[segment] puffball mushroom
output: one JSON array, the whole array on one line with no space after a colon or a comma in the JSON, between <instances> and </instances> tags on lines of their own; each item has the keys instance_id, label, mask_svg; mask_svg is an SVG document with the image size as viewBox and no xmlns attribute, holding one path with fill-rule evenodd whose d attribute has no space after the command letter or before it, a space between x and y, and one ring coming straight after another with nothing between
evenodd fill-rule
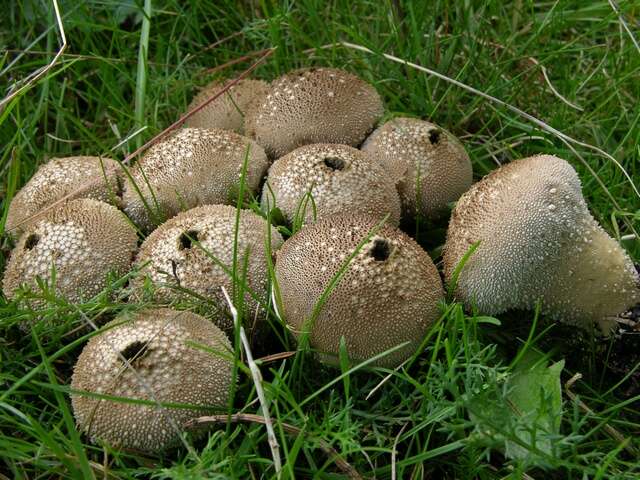
<instances>
[{"instance_id":1,"label":"puffball mushroom","mask_svg":"<svg viewBox=\"0 0 640 480\"><path fill-rule=\"evenodd\" d=\"M333 144L315 144L301 147L279 159L270 167L266 184L263 188L262 199L263 208L276 206L281 210L287 221L292 222L298 213L307 222L314 222L314 216L321 218L342 212L350 212L368 214L379 220L389 213L389 224L398 225L400 216L400 200L393 182L378 163L369 155L349 146ZM304 197L310 192L314 204L309 199Z\"/></svg>"},{"instance_id":2,"label":"puffball mushroom","mask_svg":"<svg viewBox=\"0 0 640 480\"><path fill-rule=\"evenodd\" d=\"M331 68L312 68L292 71L275 80L272 85L263 102L259 102L249 108L245 120L246 133L263 146L270 157L277 158L303 145L315 143L334 143L358 146L373 128L383 113L383 105L380 97L373 87L356 76L345 71Z\"/></svg>"},{"instance_id":3,"label":"puffball mushroom","mask_svg":"<svg viewBox=\"0 0 640 480\"><path fill-rule=\"evenodd\" d=\"M363 361L407 342L405 346L377 360L376 365L394 367L412 355L439 314L438 303L444 294L440 277L429 255L412 239L401 231L386 224L375 231L350 262L338 284L328 296L317 317L313 319L314 308L334 277L362 242L367 239L379 222L365 215L344 214L328 217L302 229L284 243L276 255L276 275L280 295L279 312L298 338L305 332L309 334L310 346L320 352L322 360L335 364L339 355L341 336L345 339L348 354L352 360Z\"/></svg>"},{"instance_id":4,"label":"puffball mushroom","mask_svg":"<svg viewBox=\"0 0 640 480\"><path fill-rule=\"evenodd\" d=\"M451 134L437 125L419 119L400 117L389 121L374 131L367 139L361 149L377 158L396 181L403 208L403 214L408 217L414 217L417 213L426 218L433 218L446 211L449 203L457 200L472 184L472 168L470 159L460 142Z\"/></svg>"},{"instance_id":5,"label":"puffball mushroom","mask_svg":"<svg viewBox=\"0 0 640 480\"><path fill-rule=\"evenodd\" d=\"M118 447L154 452L176 445L187 422L205 414L213 408L227 408L232 382L232 347L224 333L207 319L193 313L168 309L154 309L120 316L110 323L97 335L91 338L77 360L71 381L73 411L80 430L89 436L92 442L105 442ZM122 397L122 401L86 396L80 392ZM130 403L127 399L151 401L155 404ZM184 408L161 405L168 404L184 404Z\"/></svg>"},{"instance_id":6,"label":"puffball mushroom","mask_svg":"<svg viewBox=\"0 0 640 480\"><path fill-rule=\"evenodd\" d=\"M444 252L444 270L447 281L451 282L455 268L473 243L481 242L464 266L457 281L456 293L468 306L475 305L483 313L496 314L511 309L530 309L541 299L544 311L556 318L587 327L596 322L607 333L615 323L614 318L640 301L639 276L631 260L618 243L604 231L590 213L582 194L579 176L567 161L549 155L539 155L515 161L496 170L474 185L457 203L449 226Z\"/></svg>"},{"instance_id":7,"label":"puffball mushroom","mask_svg":"<svg viewBox=\"0 0 640 480\"><path fill-rule=\"evenodd\" d=\"M183 212L165 223L149 235L141 247L135 263L140 266L140 275L131 282L140 295L147 278L155 284L154 296L157 301L166 302L188 297L194 293L213 300L220 309L227 309L221 286L232 292L234 283L231 276L234 254L236 208L224 205L207 205ZM252 313L259 308L258 299L267 301L268 267L266 258L267 228L271 229L271 248L275 251L282 243L282 236L261 217L248 210L241 210L237 236L237 278L241 278L245 260L247 264L247 285L257 297L255 299L248 291L245 296L247 311Z\"/></svg>"},{"instance_id":8,"label":"puffball mushroom","mask_svg":"<svg viewBox=\"0 0 640 480\"><path fill-rule=\"evenodd\" d=\"M186 120L185 126L195 128L214 128L234 131L240 134L244 134L244 115L251 102L261 102L266 95L268 84L262 80L243 79L231 87L225 92ZM213 81L195 96L187 110L191 111L219 93L230 81Z\"/></svg>"},{"instance_id":9,"label":"puffball mushroom","mask_svg":"<svg viewBox=\"0 0 640 480\"><path fill-rule=\"evenodd\" d=\"M3 278L3 291L8 298L13 298L21 285L37 288L37 277L50 283L55 269L55 292L70 301L79 302L92 297L104 289L110 272L121 275L126 273L137 248L137 234L122 212L110 205L93 199L77 199L50 210L37 222L26 229L11 253Z\"/></svg>"},{"instance_id":10,"label":"puffball mushroom","mask_svg":"<svg viewBox=\"0 0 640 480\"><path fill-rule=\"evenodd\" d=\"M242 169L247 155L247 170L245 180L247 193L256 192L269 165L263 149L253 141L233 132L216 129L184 128L167 140L151 147L131 172L133 181L127 181L123 197L126 213L145 230L151 230L156 220L171 218L180 211L204 204L222 204L235 203L239 191ZM155 220L149 210L156 213Z\"/></svg>"},{"instance_id":11,"label":"puffball mushroom","mask_svg":"<svg viewBox=\"0 0 640 480\"><path fill-rule=\"evenodd\" d=\"M46 163L40 166L32 177L13 198L10 204L5 227L7 231L17 237L26 229L38 221L42 216L37 214L55 202L69 195L68 200L79 198L91 198L107 202L120 195L119 173L120 168L117 162L111 159L92 156L71 156L73 157L52 158Z\"/></svg>"}]
</instances>

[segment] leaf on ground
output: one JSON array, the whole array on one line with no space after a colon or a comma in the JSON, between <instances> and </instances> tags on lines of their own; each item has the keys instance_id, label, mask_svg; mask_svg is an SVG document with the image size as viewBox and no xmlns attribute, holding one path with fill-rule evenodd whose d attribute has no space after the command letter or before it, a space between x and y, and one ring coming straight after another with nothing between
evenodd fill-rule
<instances>
[{"instance_id":1,"label":"leaf on ground","mask_svg":"<svg viewBox=\"0 0 640 480\"><path fill-rule=\"evenodd\" d=\"M533 352L528 352L523 357L511 374L507 378L504 389L499 392L494 391L484 392L475 396L470 406L470 417L475 426L475 437L481 444L502 450L507 458L525 461L530 464L542 466L549 463L548 456L554 456L553 445L559 433L562 414L562 396L560 375L564 366L563 360L549 366L545 358Z\"/></svg>"}]
</instances>

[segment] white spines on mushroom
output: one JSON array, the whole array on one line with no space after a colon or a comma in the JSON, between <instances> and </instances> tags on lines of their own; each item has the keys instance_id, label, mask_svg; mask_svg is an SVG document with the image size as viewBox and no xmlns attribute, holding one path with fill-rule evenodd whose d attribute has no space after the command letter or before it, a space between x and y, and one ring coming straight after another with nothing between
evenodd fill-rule
<instances>
[{"instance_id":1,"label":"white spines on mushroom","mask_svg":"<svg viewBox=\"0 0 640 480\"><path fill-rule=\"evenodd\" d=\"M447 211L448 204L457 200L472 184L472 167L470 159L461 143L450 133L435 124L414 118L399 117L389 121L374 131L367 139L361 148L381 162L390 176L396 180L403 208L403 216L411 218L418 214L426 218L436 217Z\"/></svg>"},{"instance_id":2,"label":"white spines on mushroom","mask_svg":"<svg viewBox=\"0 0 640 480\"><path fill-rule=\"evenodd\" d=\"M245 121L246 134L256 140L265 150L271 158L277 158L301 146L314 143L332 143L358 146L373 128L383 113L383 105L380 97L374 88L356 76L342 70L330 68L310 68L290 72L273 81L267 94L262 102L257 102L249 108Z\"/></svg>"},{"instance_id":3,"label":"white spines on mushroom","mask_svg":"<svg viewBox=\"0 0 640 480\"><path fill-rule=\"evenodd\" d=\"M344 212L367 214L379 219L389 215L389 224L398 225L400 217L400 200L393 181L386 173L382 165L369 155L350 146L333 144L314 144L301 147L278 159L270 168L262 195L262 208L279 207L288 222L293 222L296 216L307 223L331 215Z\"/></svg>"},{"instance_id":4,"label":"white spines on mushroom","mask_svg":"<svg viewBox=\"0 0 640 480\"><path fill-rule=\"evenodd\" d=\"M187 422L212 411L227 409L232 383L232 347L224 333L208 320L194 313L167 309L153 309L131 314L123 314L104 327L103 331L90 339L77 360L71 381L73 410L79 429L94 442L104 442L116 447L156 452L178 444ZM117 398L96 398L95 394Z\"/></svg>"},{"instance_id":5,"label":"white spines on mushroom","mask_svg":"<svg viewBox=\"0 0 640 480\"><path fill-rule=\"evenodd\" d=\"M615 324L615 318L640 301L639 276L631 260L619 244L600 227L589 211L582 194L579 176L567 161L549 155L541 155L515 161L496 170L477 183L458 201L449 226L444 252L445 277L450 283L457 266L472 244L481 242L464 266L457 281L456 293L468 306L475 305L482 312L494 314L517 308L524 309L533 308L538 300L542 300L543 310L561 320L588 327L595 322L606 332Z\"/></svg>"},{"instance_id":6,"label":"white spines on mushroom","mask_svg":"<svg viewBox=\"0 0 640 480\"><path fill-rule=\"evenodd\" d=\"M374 361L376 365L394 367L412 355L439 314L438 304L444 294L440 277L430 257L415 241L399 230L384 223L376 232L378 222L374 218L362 215L343 214L328 217L302 229L284 243L276 255L276 274L281 302L278 306L279 313L297 336L308 335L311 347L320 353L323 360L336 364L339 355L341 338L344 337L350 359L357 362L364 361L389 350L396 350ZM316 306L333 279L362 242L366 242L348 265L339 282L329 294L315 319L313 314Z\"/></svg>"}]
</instances>

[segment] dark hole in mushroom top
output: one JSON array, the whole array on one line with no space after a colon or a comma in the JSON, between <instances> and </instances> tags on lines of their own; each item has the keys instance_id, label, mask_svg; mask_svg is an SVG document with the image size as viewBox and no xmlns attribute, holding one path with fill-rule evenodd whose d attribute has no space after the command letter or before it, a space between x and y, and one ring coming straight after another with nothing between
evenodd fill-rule
<instances>
[{"instance_id":1,"label":"dark hole in mushroom top","mask_svg":"<svg viewBox=\"0 0 640 480\"><path fill-rule=\"evenodd\" d=\"M148 350L144 351L147 346L147 342L135 341L125 347L120 353L128 362L131 362L140 359Z\"/></svg>"},{"instance_id":2,"label":"dark hole in mushroom top","mask_svg":"<svg viewBox=\"0 0 640 480\"><path fill-rule=\"evenodd\" d=\"M385 239L376 239L372 247L368 253L377 261L384 261L388 259L390 255L390 247L389 242Z\"/></svg>"},{"instance_id":3,"label":"dark hole in mushroom top","mask_svg":"<svg viewBox=\"0 0 640 480\"><path fill-rule=\"evenodd\" d=\"M437 144L440 140L440 136L441 134L440 130L436 129L433 129L429 131L429 140L432 145L433 145Z\"/></svg>"},{"instance_id":4,"label":"dark hole in mushroom top","mask_svg":"<svg viewBox=\"0 0 640 480\"><path fill-rule=\"evenodd\" d=\"M336 170L343 170L345 167L345 161L337 157L326 157L324 160L324 165L330 169L335 171Z\"/></svg>"},{"instance_id":5,"label":"dark hole in mushroom top","mask_svg":"<svg viewBox=\"0 0 640 480\"><path fill-rule=\"evenodd\" d=\"M195 230L191 230L184 232L180 235L179 240L179 244L178 248L181 250L185 249L189 249L193 247L194 242L199 241L198 234L199 232Z\"/></svg>"},{"instance_id":6,"label":"dark hole in mushroom top","mask_svg":"<svg viewBox=\"0 0 640 480\"><path fill-rule=\"evenodd\" d=\"M28 250L32 250L39 242L40 240L40 236L34 233L35 234L31 234L25 239L24 249Z\"/></svg>"}]
</instances>

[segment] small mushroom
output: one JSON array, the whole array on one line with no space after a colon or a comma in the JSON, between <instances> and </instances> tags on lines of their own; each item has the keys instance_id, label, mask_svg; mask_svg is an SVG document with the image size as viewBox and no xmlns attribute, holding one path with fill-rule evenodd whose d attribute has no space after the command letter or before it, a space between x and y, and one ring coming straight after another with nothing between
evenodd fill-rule
<instances>
[{"instance_id":1,"label":"small mushroom","mask_svg":"<svg viewBox=\"0 0 640 480\"><path fill-rule=\"evenodd\" d=\"M27 228L12 251L3 277L3 291L8 298L14 298L19 287L23 285L36 289L38 278L51 282L55 270L55 291L69 301L78 302L91 298L105 288L108 274L113 271L119 276L127 272L137 247L137 234L122 212L110 205L93 199L77 199L49 211L36 223Z\"/></svg>"},{"instance_id":2,"label":"small mushroom","mask_svg":"<svg viewBox=\"0 0 640 480\"><path fill-rule=\"evenodd\" d=\"M389 213L389 223L397 226L400 218L400 200L393 182L378 163L369 155L349 146L333 144L315 144L301 147L279 159L270 167L266 184L263 188L262 205L265 209L277 206L282 212L287 221L293 222L297 214L307 222L342 212L368 214L380 220ZM308 198L307 194L311 195L313 202Z\"/></svg>"},{"instance_id":3,"label":"small mushroom","mask_svg":"<svg viewBox=\"0 0 640 480\"><path fill-rule=\"evenodd\" d=\"M259 80L243 79L231 87L219 97L188 118L185 123L186 127L231 130L244 135L244 116L251 102L261 102L265 96L269 86L266 82ZM187 110L191 111L219 93L230 81L213 81L195 96Z\"/></svg>"},{"instance_id":4,"label":"small mushroom","mask_svg":"<svg viewBox=\"0 0 640 480\"><path fill-rule=\"evenodd\" d=\"M532 309L538 300L542 300L543 311L558 319L588 328L595 322L607 333L615 323L615 318L640 301L640 280L632 261L619 244L604 231L590 213L582 194L579 176L567 161L549 155L539 155L512 162L492 172L461 197L456 206L449 226L444 252L444 266L446 281L451 282L455 269L472 244L481 242L465 264L457 280L456 295L469 306L475 306L484 313L495 314L511 309Z\"/></svg>"},{"instance_id":5,"label":"small mushroom","mask_svg":"<svg viewBox=\"0 0 640 480\"><path fill-rule=\"evenodd\" d=\"M136 262L140 267L140 275L131 282L140 297L147 278L155 285L154 300L165 302L187 298L196 294L210 299L221 309L226 309L226 303L221 290L222 285L230 292L235 288L231 273L233 267L236 214L236 208L224 205L207 205L184 212L171 219L150 234L141 247ZM282 243L282 236L261 217L248 210L241 210L237 236L237 278L242 278L244 266L247 261L246 278L247 286L252 290L245 295L246 307L252 318L255 311L259 309L259 319L264 315L258 303L267 299L268 267L266 258L267 228L271 228L271 248L275 251Z\"/></svg>"},{"instance_id":6,"label":"small mushroom","mask_svg":"<svg viewBox=\"0 0 640 480\"><path fill-rule=\"evenodd\" d=\"M362 150L376 157L396 181L403 208L403 215L410 218L418 214L426 218L434 218L446 211L449 203L457 200L472 185L472 168L470 159L460 142L451 134L437 125L419 119L401 117L389 121L374 131L363 144Z\"/></svg>"},{"instance_id":7,"label":"small mushroom","mask_svg":"<svg viewBox=\"0 0 640 480\"><path fill-rule=\"evenodd\" d=\"M276 255L276 275L280 296L278 310L297 337L308 332L311 347L320 352L322 360L335 364L339 354L341 337L344 337L348 353L352 360L363 361L407 342L408 344L377 360L376 365L391 367L398 365L414 353L431 325L435 322L439 314L438 303L444 294L440 277L430 257L415 241L399 230L385 224L376 231L377 220L363 215L344 214L329 217L302 229L284 243ZM328 296L317 317L313 318L314 309L333 279L356 249L373 231L373 234L350 262L339 282Z\"/></svg>"},{"instance_id":8,"label":"small mushroom","mask_svg":"<svg viewBox=\"0 0 640 480\"><path fill-rule=\"evenodd\" d=\"M223 332L208 320L193 313L168 309L153 309L131 314L124 314L105 326L101 333L91 338L77 360L71 381L73 411L80 430L89 436L92 442L105 442L117 447L157 452L177 444L187 422L208 413L213 409L225 409L228 405L232 381L232 347ZM119 400L83 396L82 392L123 398ZM152 403L131 403L130 399L147 401ZM182 404L182 408L166 404Z\"/></svg>"},{"instance_id":9,"label":"small mushroom","mask_svg":"<svg viewBox=\"0 0 640 480\"><path fill-rule=\"evenodd\" d=\"M245 124L247 135L255 139L265 150L271 158L277 158L303 145L315 143L334 143L358 146L373 128L383 112L383 105L380 97L374 88L356 76L342 70L329 68L313 68L298 70L288 73L274 81L263 102L259 102L248 109Z\"/></svg>"},{"instance_id":10,"label":"small mushroom","mask_svg":"<svg viewBox=\"0 0 640 480\"><path fill-rule=\"evenodd\" d=\"M43 215L36 215L42 210L68 195L72 194L67 200L79 198L91 198L107 202L120 195L120 180L119 176L120 168L117 162L111 159L91 156L72 156L74 157L52 158L46 163L40 166L32 177L13 198L10 205L5 226L7 231L16 237L20 236L23 231L35 223Z\"/></svg>"},{"instance_id":11,"label":"small mushroom","mask_svg":"<svg viewBox=\"0 0 640 480\"><path fill-rule=\"evenodd\" d=\"M268 161L262 148L253 141L234 132L214 129L186 128L180 130L171 138L151 147L131 172L133 181L127 180L123 197L126 213L139 225L146 230L151 230L155 224L172 217L181 211L201 205L218 203L225 204L235 203L239 191L242 169L247 155L246 189L248 194L257 192L261 181L268 167Z\"/></svg>"}]
</instances>

